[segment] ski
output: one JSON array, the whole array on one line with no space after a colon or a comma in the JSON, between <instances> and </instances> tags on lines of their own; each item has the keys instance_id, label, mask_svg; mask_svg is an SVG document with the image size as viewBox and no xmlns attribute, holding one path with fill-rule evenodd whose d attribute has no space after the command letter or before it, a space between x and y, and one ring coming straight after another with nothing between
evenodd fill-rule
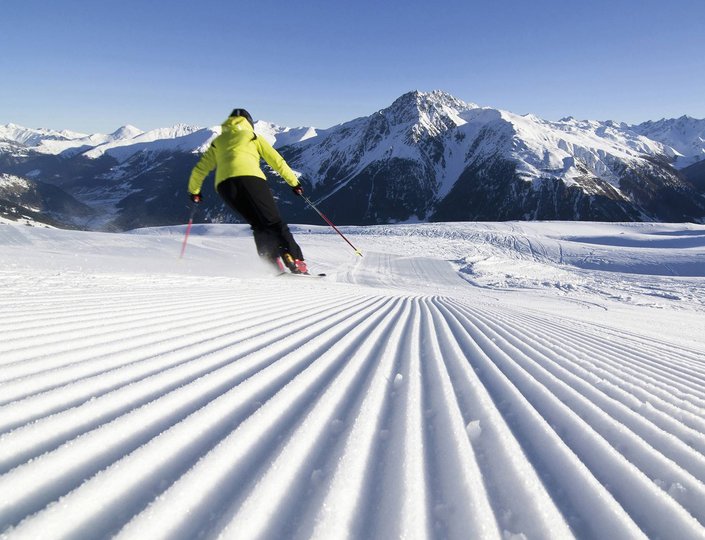
<instances>
[{"instance_id":1,"label":"ski","mask_svg":"<svg viewBox=\"0 0 705 540\"><path fill-rule=\"evenodd\" d=\"M279 276L286 276L297 277L314 278L318 278L325 277L328 275L324 273L308 274L298 274L287 272L282 272L276 275Z\"/></svg>"}]
</instances>

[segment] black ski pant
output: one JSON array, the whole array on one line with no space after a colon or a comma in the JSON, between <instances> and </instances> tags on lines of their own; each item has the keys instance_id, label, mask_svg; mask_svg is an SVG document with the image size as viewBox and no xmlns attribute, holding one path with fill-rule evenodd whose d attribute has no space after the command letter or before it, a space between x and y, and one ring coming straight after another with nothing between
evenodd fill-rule
<instances>
[{"instance_id":1,"label":"black ski pant","mask_svg":"<svg viewBox=\"0 0 705 540\"><path fill-rule=\"evenodd\" d=\"M288 252L296 259L303 259L302 251L294 239L287 225L282 219L271 191L266 180L253 176L240 176L229 178L220 183L217 188L219 194L228 206L245 219L252 229L258 254L262 257L271 260Z\"/></svg>"}]
</instances>

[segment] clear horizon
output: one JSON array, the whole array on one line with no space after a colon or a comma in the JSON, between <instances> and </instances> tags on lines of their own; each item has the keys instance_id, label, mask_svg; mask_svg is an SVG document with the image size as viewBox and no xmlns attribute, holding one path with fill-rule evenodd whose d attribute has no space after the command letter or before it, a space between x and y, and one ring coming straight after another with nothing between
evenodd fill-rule
<instances>
[{"instance_id":1,"label":"clear horizon","mask_svg":"<svg viewBox=\"0 0 705 540\"><path fill-rule=\"evenodd\" d=\"M234 107L246 107L254 117L280 125L326 128L380 110L408 91L443 90L464 101L554 120L565 117L633 123L684 116L705 119L705 62L704 1L676 0L668 5L657 0L596 0L592 2L541 0L527 4L516 0L497 5L483 1L449 1L435 6L419 1L380 4L366 0L343 6L317 0L303 5L280 5L269 1L243 7L217 0L140 3L135 0L106 5L80 0L46 3L35 0L6 0L3 4L0 69L0 123L107 134L127 123L146 130L182 123L204 126L218 125Z\"/></svg>"}]
</instances>

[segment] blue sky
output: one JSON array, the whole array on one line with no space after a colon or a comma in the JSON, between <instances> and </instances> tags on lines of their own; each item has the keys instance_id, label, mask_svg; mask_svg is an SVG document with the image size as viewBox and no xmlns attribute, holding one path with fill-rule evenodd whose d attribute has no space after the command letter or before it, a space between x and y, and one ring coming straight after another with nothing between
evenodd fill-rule
<instances>
[{"instance_id":1,"label":"blue sky","mask_svg":"<svg viewBox=\"0 0 705 540\"><path fill-rule=\"evenodd\" d=\"M137 0L110 2L79 0L3 0L0 21L0 123L90 132L109 132L128 122L144 130L181 123L208 126L220 123L234 107L247 107L254 117L282 125L327 127L380 110L406 91L442 89L465 101L556 120L565 116L633 122L686 115L705 119L705 0L493 0L381 2L377 0L335 1Z\"/></svg>"}]
</instances>

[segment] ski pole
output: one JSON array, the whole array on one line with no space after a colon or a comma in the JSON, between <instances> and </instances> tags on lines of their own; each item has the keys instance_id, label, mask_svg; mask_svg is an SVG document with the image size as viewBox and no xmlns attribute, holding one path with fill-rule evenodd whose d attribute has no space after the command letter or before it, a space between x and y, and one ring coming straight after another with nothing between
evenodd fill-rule
<instances>
[{"instance_id":1,"label":"ski pole","mask_svg":"<svg viewBox=\"0 0 705 540\"><path fill-rule=\"evenodd\" d=\"M314 205L308 197L302 195L303 198L309 206L315 210L323 220L337 232L354 250L356 254L362 257L362 253L352 244L334 224Z\"/></svg>"},{"instance_id":2,"label":"ski pole","mask_svg":"<svg viewBox=\"0 0 705 540\"><path fill-rule=\"evenodd\" d=\"M192 202L192 206L188 223L186 230L185 235L182 246L181 253L179 259L183 258L187 243L189 235L191 230L196 209L196 204Z\"/></svg>"}]
</instances>

